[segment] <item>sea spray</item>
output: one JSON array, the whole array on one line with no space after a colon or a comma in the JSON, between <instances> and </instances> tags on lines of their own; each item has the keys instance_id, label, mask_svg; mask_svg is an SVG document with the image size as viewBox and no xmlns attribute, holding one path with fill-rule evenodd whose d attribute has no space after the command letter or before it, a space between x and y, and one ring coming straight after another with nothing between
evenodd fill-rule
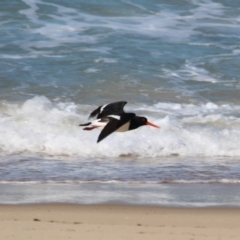
<instances>
[{"instance_id":1,"label":"sea spray","mask_svg":"<svg viewBox=\"0 0 240 240\"><path fill-rule=\"evenodd\" d=\"M146 126L140 128L126 133L113 133L99 144L95 143L101 130L83 131L79 124L86 121L88 114L97 106L91 105L82 105L78 103L70 102L53 102L43 96L36 96L20 104L6 102L2 102L0 109L0 131L1 135L0 144L1 154L29 154L58 155L93 157L118 157L124 155L130 155L138 157L151 157L170 156L174 155L181 156L230 156L235 157L240 156L240 152L238 144L240 140L240 119L233 114L240 108L240 106L218 105L212 103L208 103L204 105L159 103L154 105L141 107L130 103L127 109L131 109L139 115L147 116L153 122L161 126L161 129L153 129Z\"/></svg>"}]
</instances>

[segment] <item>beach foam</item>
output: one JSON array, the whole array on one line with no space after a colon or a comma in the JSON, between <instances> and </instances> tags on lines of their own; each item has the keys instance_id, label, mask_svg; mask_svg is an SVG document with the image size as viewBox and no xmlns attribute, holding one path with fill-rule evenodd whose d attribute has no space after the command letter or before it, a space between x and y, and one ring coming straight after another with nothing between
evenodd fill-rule
<instances>
[{"instance_id":1,"label":"beach foam","mask_svg":"<svg viewBox=\"0 0 240 240\"><path fill-rule=\"evenodd\" d=\"M92 157L117 157L126 155L130 155L140 157L152 157L178 155L183 156L240 156L239 144L240 138L240 120L234 113L240 110L240 106L230 105L218 105L210 102L203 105L164 103L160 103L150 106L137 106L131 105L127 107L142 115L148 116L149 120L161 126L160 130L149 127L142 127L134 131L123 133L114 133L99 144L95 142L100 131L96 130L92 131L83 131L79 124L86 122L89 112L97 106L92 106L77 104L73 102L53 102L43 96L36 96L22 103L10 103L5 101L0 103L0 132L1 136L0 143L1 154L34 154L75 156Z\"/></svg>"}]
</instances>

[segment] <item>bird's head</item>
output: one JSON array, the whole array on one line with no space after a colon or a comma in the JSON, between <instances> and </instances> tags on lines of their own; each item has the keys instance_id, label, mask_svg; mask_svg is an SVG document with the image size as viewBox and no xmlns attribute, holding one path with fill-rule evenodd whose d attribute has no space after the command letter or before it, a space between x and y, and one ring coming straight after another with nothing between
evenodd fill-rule
<instances>
[{"instance_id":1,"label":"bird's head","mask_svg":"<svg viewBox=\"0 0 240 240\"><path fill-rule=\"evenodd\" d=\"M148 125L156 128L160 128L160 127L148 121L146 117L138 117L138 121L137 119L139 126L141 126Z\"/></svg>"}]
</instances>

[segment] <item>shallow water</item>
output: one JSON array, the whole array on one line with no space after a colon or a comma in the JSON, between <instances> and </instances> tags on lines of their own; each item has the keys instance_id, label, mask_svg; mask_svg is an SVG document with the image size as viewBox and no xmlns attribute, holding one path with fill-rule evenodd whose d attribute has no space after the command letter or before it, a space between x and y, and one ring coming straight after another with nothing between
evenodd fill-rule
<instances>
[{"instance_id":1,"label":"shallow water","mask_svg":"<svg viewBox=\"0 0 240 240\"><path fill-rule=\"evenodd\" d=\"M71 101L82 104L90 104L103 103L117 99L126 99L134 104L139 103L150 105L157 102L190 103L205 103L209 102L239 104L239 40L240 36L239 25L240 6L238 0L227 1L197 0L173 1L153 1L141 2L120 0L111 2L99 1L70 1L15 0L14 4L6 2L1 10L0 19L1 47L0 60L2 66L0 70L1 82L0 99L11 101L23 101L37 95L42 95L58 101Z\"/></svg>"},{"instance_id":2,"label":"shallow water","mask_svg":"<svg viewBox=\"0 0 240 240\"><path fill-rule=\"evenodd\" d=\"M97 183L91 184L33 184L25 183L27 184L0 184L1 191L0 198L0 204L22 204L45 203L62 203L85 204L126 204L141 205L160 206L183 207L207 207L211 206L228 207L240 207L240 195L239 186L234 184L230 185L208 184L201 185L197 184L173 184L169 185L143 184L117 184L113 183L109 184L101 184Z\"/></svg>"}]
</instances>

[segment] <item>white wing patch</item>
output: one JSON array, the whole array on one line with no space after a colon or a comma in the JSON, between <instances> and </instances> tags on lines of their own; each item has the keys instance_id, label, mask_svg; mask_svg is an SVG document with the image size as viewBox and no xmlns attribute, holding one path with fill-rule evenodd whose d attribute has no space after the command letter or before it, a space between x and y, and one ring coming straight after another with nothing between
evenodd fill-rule
<instances>
[{"instance_id":1,"label":"white wing patch","mask_svg":"<svg viewBox=\"0 0 240 240\"><path fill-rule=\"evenodd\" d=\"M115 118L113 119L120 120L121 117L118 115L110 115L107 117Z\"/></svg>"},{"instance_id":2,"label":"white wing patch","mask_svg":"<svg viewBox=\"0 0 240 240\"><path fill-rule=\"evenodd\" d=\"M103 105L100 109L100 112L101 114L104 109L108 104Z\"/></svg>"},{"instance_id":3,"label":"white wing patch","mask_svg":"<svg viewBox=\"0 0 240 240\"><path fill-rule=\"evenodd\" d=\"M102 121L102 119L98 119L93 121L92 121L90 126L88 127L96 127L100 129L102 129L107 125L108 121Z\"/></svg>"}]
</instances>

